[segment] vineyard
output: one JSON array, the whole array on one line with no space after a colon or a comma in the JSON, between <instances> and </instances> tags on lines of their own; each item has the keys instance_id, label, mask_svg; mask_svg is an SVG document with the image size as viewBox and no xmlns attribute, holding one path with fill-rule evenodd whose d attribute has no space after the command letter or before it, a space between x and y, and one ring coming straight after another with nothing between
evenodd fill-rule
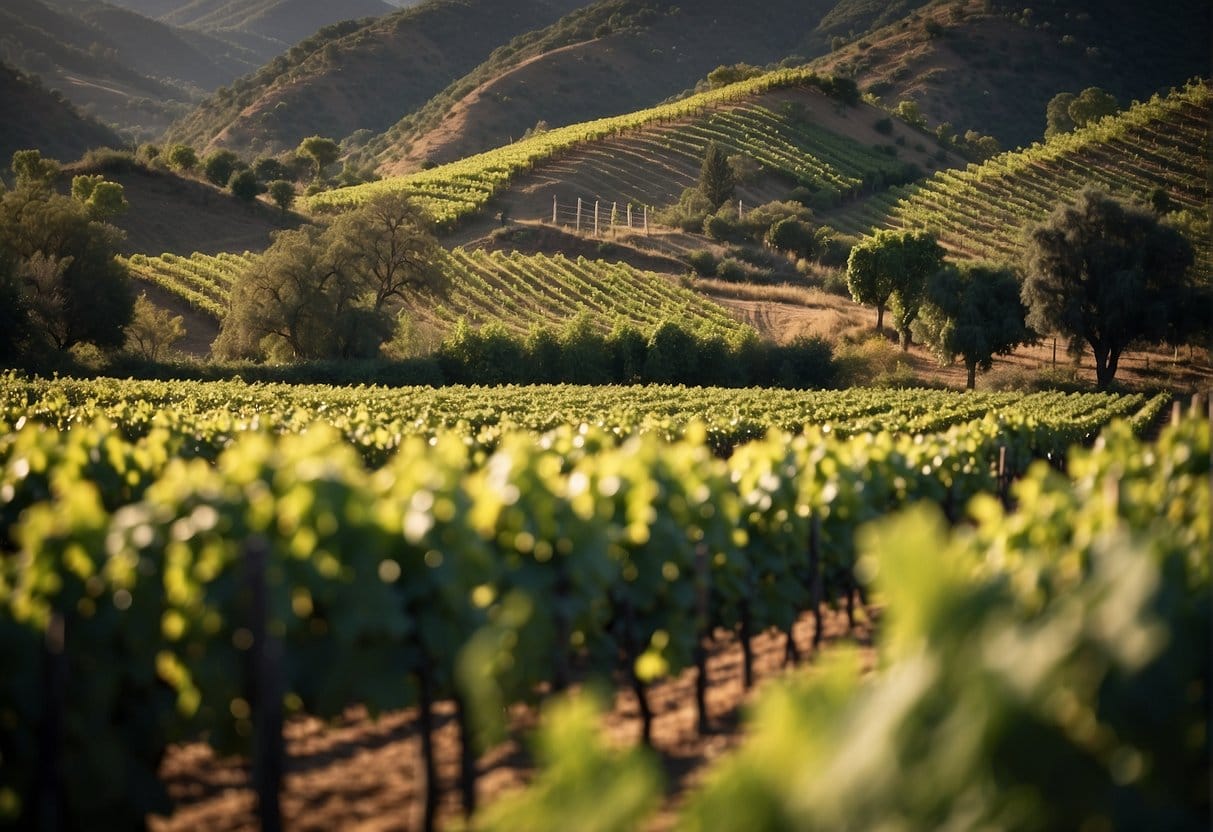
<instances>
[{"instance_id":1,"label":"vineyard","mask_svg":"<svg viewBox=\"0 0 1213 832\"><path fill-rule=\"evenodd\" d=\"M408 307L414 319L446 332L461 320L475 326L496 322L516 333L524 334L534 325L559 326L582 314L595 329L606 332L621 321L649 332L665 320L677 320L695 329L726 333L738 331L742 326L720 306L669 278L628 265L544 255L530 255L457 249L439 252L437 267L447 280L442 291L413 296ZM125 260L135 277L166 289L219 321L226 314L232 282L253 255L220 254L214 257L196 253L187 258L169 254L153 257L136 254Z\"/></svg>"},{"instance_id":2,"label":"vineyard","mask_svg":"<svg viewBox=\"0 0 1213 832\"><path fill-rule=\"evenodd\" d=\"M426 737L433 703L454 696L464 744L464 806L474 803L475 752L500 736L502 707L590 676L615 676L636 692L646 737L653 717L645 702L650 682L692 666L704 677L704 647L716 632L740 633L749 678L751 636L771 629L786 632L803 612L820 617L822 606L872 590L856 549L863 523L924 500L957 522L974 496L1006 496L1009 479L1024 472L1083 507L1083 490L1101 487L1086 456L1066 450L1120 417L1130 421L1103 443L1119 454L1137 448L1121 470L1176 495L1132 516L1146 524L1162 505L1172 540L1208 540L1208 524L1189 522L1208 469L1208 424L1187 424L1159 461L1128 434L1150 426L1170 398L1097 394L1024 396L859 390L830 393L574 387L416 390L21 379L9 374L0 385L0 512L5 550L0 630L6 644L0 714L5 727L0 807L14 822L42 810L129 826L145 812L169 810L154 773L167 744L201 736L218 750L254 752L254 778L267 810L281 773L281 710L332 718L354 701L375 710L417 706ZM1060 490L1057 474L1029 468L1031 459L1068 457L1078 492ZM60 751L67 781L48 784L36 763L49 743ZM1041 572L1041 592L1081 583L1083 571ZM1150 499L1125 484L1126 507ZM888 588L890 609L914 604ZM430 748L427 807L436 799Z\"/></svg>"},{"instance_id":3,"label":"vineyard","mask_svg":"<svg viewBox=\"0 0 1213 832\"><path fill-rule=\"evenodd\" d=\"M404 190L422 204L439 224L448 227L479 209L520 175L556 161L583 147L592 152L594 143L623 136L622 159L616 164L604 164L606 177L617 177L613 199L627 201L629 193L648 194L637 180L625 180L628 157L656 150L682 168L691 162L696 169L708 142L716 141L734 151L748 153L775 172L808 185L850 191L874 174L901 170L902 164L873 149L860 147L806 121L790 120L751 100L771 91L803 87L832 88L832 82L805 70L781 70L664 105L615 117L554 129L510 145L410 175L317 194L310 199L310 209L320 212L349 208L380 192ZM828 106L830 99L820 98L821 105Z\"/></svg>"},{"instance_id":4,"label":"vineyard","mask_svg":"<svg viewBox=\"0 0 1213 832\"><path fill-rule=\"evenodd\" d=\"M1206 231L1191 241L1196 247L1198 268L1207 274L1213 261L1213 246L1206 228L1209 202L1208 160L1211 89L1207 82L1197 82L1164 98L1159 96L1072 133L1064 133L1020 151L1009 152L965 170L943 170L926 181L887 190L829 217L831 225L852 233L864 233L875 227L927 228L937 233L945 247L968 258L1015 261L1025 226L1045 219L1060 202L1073 199L1083 187L1098 186L1123 196L1146 200L1157 188L1165 191L1175 210L1186 210L1204 218Z\"/></svg>"}]
</instances>

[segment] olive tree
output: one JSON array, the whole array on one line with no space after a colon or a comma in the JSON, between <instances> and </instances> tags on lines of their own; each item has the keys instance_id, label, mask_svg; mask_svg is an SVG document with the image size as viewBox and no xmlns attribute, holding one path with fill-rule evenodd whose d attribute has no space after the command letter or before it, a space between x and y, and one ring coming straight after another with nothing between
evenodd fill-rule
<instances>
[{"instance_id":1,"label":"olive tree","mask_svg":"<svg viewBox=\"0 0 1213 832\"><path fill-rule=\"evenodd\" d=\"M1057 332L1069 337L1072 346L1088 343L1094 356L1098 387L1104 389L1113 381L1122 352L1136 339L1160 341L1168 337L1198 296L1187 275L1194 258L1191 244L1176 230L1162 223L1150 210L1121 201L1097 189L1086 189L1073 204L1060 204L1047 220L1030 228L1024 262L1026 276L1021 296L1028 309L1028 324L1040 333Z\"/></svg>"}]
</instances>

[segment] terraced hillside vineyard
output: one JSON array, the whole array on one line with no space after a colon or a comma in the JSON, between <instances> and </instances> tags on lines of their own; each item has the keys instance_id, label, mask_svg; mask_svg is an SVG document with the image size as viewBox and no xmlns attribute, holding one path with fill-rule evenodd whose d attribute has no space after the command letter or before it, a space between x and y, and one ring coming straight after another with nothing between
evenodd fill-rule
<instances>
[{"instance_id":1,"label":"terraced hillside vineyard","mask_svg":"<svg viewBox=\"0 0 1213 832\"><path fill-rule=\"evenodd\" d=\"M741 324L718 305L668 276L639 270L625 264L552 256L456 249L441 253L434 267L443 273L447 285L438 293L412 296L406 307L411 318L445 333L461 320L476 327L495 322L516 333L525 335L533 325L559 326L582 314L593 328L606 333L619 323L631 324L647 332L666 320L678 320L693 328L727 333L739 331ZM221 254L213 257L196 253L187 258L169 254L153 257L134 255L125 261L136 277L170 291L199 310L221 321L226 314L232 282L253 255Z\"/></svg>"},{"instance_id":2,"label":"terraced hillside vineyard","mask_svg":"<svg viewBox=\"0 0 1213 832\"><path fill-rule=\"evenodd\" d=\"M498 149L410 175L316 194L310 201L311 210L323 212L355 206L377 192L404 190L424 205L437 222L448 227L477 210L521 174L576 150L580 146L646 129L637 137L637 149L649 144L662 148L661 156L673 158L675 167L685 168L690 159L696 170L706 144L714 140L735 151L746 153L790 180L818 188L829 186L848 192L879 173L882 177L904 169L904 165L871 148L858 147L813 125L811 116L793 111L792 123L761 103L746 105L748 100L773 91L806 87L836 91L835 81L804 70L780 70L667 104L621 116L554 129ZM833 107L828 98L821 97L818 106ZM626 200L627 189L615 199ZM622 154L625 162L630 150L625 148ZM684 172L679 180L686 185Z\"/></svg>"},{"instance_id":3,"label":"terraced hillside vineyard","mask_svg":"<svg viewBox=\"0 0 1213 832\"><path fill-rule=\"evenodd\" d=\"M1198 268L1207 276L1213 263L1213 245L1207 232L1210 198L1208 163L1212 91L1208 82L1200 81L1074 132L1061 134L1020 151L1010 152L964 170L942 170L926 181L888 190L829 217L830 224L857 234L881 227L927 228L938 233L942 243L958 257L1015 261L1025 227L1046 218L1060 202L1072 200L1082 188L1095 185L1122 196L1147 201L1156 189L1162 189L1176 210L1187 210L1203 220L1205 232L1192 240L1198 252Z\"/></svg>"}]
</instances>

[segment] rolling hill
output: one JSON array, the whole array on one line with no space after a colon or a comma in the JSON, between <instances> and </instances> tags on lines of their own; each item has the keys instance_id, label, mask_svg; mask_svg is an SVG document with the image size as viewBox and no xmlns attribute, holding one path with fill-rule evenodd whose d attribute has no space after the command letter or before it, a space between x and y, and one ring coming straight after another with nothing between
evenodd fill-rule
<instances>
[{"instance_id":1,"label":"rolling hill","mask_svg":"<svg viewBox=\"0 0 1213 832\"><path fill-rule=\"evenodd\" d=\"M1207 76L1210 68L1209 32L1213 30L1213 4L1206 0L1177 0L1166 5L1166 14L1136 0L1066 0L1025 5L1004 0L938 0L872 32L858 32L849 44L812 62L817 71L853 76L864 90L875 94L890 107L905 99L914 100L930 124L950 123L961 134L970 129L996 137L1005 149L1025 145L1043 136L1047 102L1060 91L1075 93L1095 85L1117 96L1122 106L1197 76Z\"/></svg>"},{"instance_id":2,"label":"rolling hill","mask_svg":"<svg viewBox=\"0 0 1213 832\"><path fill-rule=\"evenodd\" d=\"M72 102L106 122L118 125L140 139L156 135L206 91L215 88L257 65L262 58L235 44L207 34L176 28L96 0L11 0L0 6L0 58L27 73L38 75L46 86L60 91Z\"/></svg>"},{"instance_id":3,"label":"rolling hill","mask_svg":"<svg viewBox=\"0 0 1213 832\"><path fill-rule=\"evenodd\" d=\"M14 151L25 149L39 149L47 157L65 160L74 160L93 147L118 144L120 140L113 131L94 120L84 116L60 94L46 89L37 79L26 76L10 67L0 64L0 99L14 116L6 116L0 123L0 165L6 167Z\"/></svg>"},{"instance_id":4,"label":"rolling hill","mask_svg":"<svg viewBox=\"0 0 1213 832\"><path fill-rule=\"evenodd\" d=\"M1165 193L1171 212L1197 248L1197 270L1207 278L1213 271L1213 244L1209 229L1210 191L1208 158L1213 95L1209 82L1202 81L1148 101L1075 132L1062 134L1019 151L1006 153L962 170L945 170L924 181L887 191L822 218L842 230L861 234L877 227L927 228L936 232L954 257L1017 261L1022 234L1029 224L1045 219L1060 202L1073 199L1082 188L1092 184L1127 198L1148 202L1157 189Z\"/></svg>"},{"instance_id":5,"label":"rolling hill","mask_svg":"<svg viewBox=\"0 0 1213 832\"><path fill-rule=\"evenodd\" d=\"M380 133L472 69L513 36L547 25L585 0L520 0L506 5L492 0L432 0L362 25L347 23L332 25L305 40L257 71L216 94L168 130L169 141L189 143L201 149L224 146L246 153L270 153L293 148L306 136L320 134L340 139L362 130Z\"/></svg>"},{"instance_id":6,"label":"rolling hill","mask_svg":"<svg viewBox=\"0 0 1213 832\"><path fill-rule=\"evenodd\" d=\"M566 204L579 198L659 207L676 201L684 188L694 183L707 145L714 141L730 152L748 154L757 164L760 174L740 189L740 198L750 204L786 197L794 186L802 186L831 202L916 177L935 164L940 155L924 136L898 124L888 136L875 129L884 112L863 103L848 106L827 93L835 92L834 81L804 70L781 70L647 110L551 130L509 146L413 174L318 194L310 200L313 211L338 210L384 190L403 189L423 203L439 222L449 227L494 201L516 218L550 217L553 195Z\"/></svg>"}]
</instances>

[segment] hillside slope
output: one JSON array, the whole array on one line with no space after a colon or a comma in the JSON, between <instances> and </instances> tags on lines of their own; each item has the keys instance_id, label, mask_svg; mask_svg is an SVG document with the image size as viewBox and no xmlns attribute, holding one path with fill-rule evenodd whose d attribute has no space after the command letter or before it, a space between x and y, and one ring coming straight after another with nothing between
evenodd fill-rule
<instances>
[{"instance_id":1,"label":"hillside slope","mask_svg":"<svg viewBox=\"0 0 1213 832\"><path fill-rule=\"evenodd\" d=\"M888 136L875 129L885 113L866 104L847 105L827 93L838 94L834 80L803 70L781 70L647 110L555 129L498 149L413 174L318 194L309 203L314 211L341 210L383 190L403 190L419 200L441 224L449 228L493 202L495 211L505 207L514 218L540 218L551 215L553 195L567 207L577 198L662 207L676 201L682 190L696 181L706 146L714 141L728 152L748 155L757 165L757 176L739 189L739 197L748 204L786 197L795 186L803 186L828 204L892 184L912 180L938 162L926 137L898 124Z\"/></svg>"},{"instance_id":2,"label":"hillside slope","mask_svg":"<svg viewBox=\"0 0 1213 832\"><path fill-rule=\"evenodd\" d=\"M492 51L516 35L547 25L586 0L520 0L507 4L491 0L432 0L415 7L407 8L364 25L335 24L300 43L252 75L244 77L172 126L167 139L193 144L201 149L223 146L251 154L294 148L304 136L319 134L340 139L361 130L380 133L486 59Z\"/></svg>"},{"instance_id":3,"label":"hillside slope","mask_svg":"<svg viewBox=\"0 0 1213 832\"><path fill-rule=\"evenodd\" d=\"M177 29L97 0L7 0L0 8L0 59L27 73L38 75L48 87L61 91L73 103L107 122L117 124L141 139L159 133L177 114L188 108L195 98L256 65L259 57L232 43L205 34Z\"/></svg>"},{"instance_id":4,"label":"hillside slope","mask_svg":"<svg viewBox=\"0 0 1213 832\"><path fill-rule=\"evenodd\" d=\"M600 0L543 30L519 39L441 93L418 112L408 115L367 148L384 172L398 173L452 160L505 144L541 123L551 128L642 109L688 89L719 65L743 62L761 65L777 62L801 47L820 17L834 7L834 0L770 0L759 5L738 4L729 0L704 0L692 5L665 0L634 1Z\"/></svg>"},{"instance_id":5,"label":"hillside slope","mask_svg":"<svg viewBox=\"0 0 1213 832\"><path fill-rule=\"evenodd\" d=\"M77 158L93 147L119 144L120 140L112 130L82 115L61 95L46 89L37 80L23 75L10 67L0 64L0 99L11 112L20 116L0 118L0 166L6 167L14 151L25 149L38 149L47 157L69 161Z\"/></svg>"},{"instance_id":6,"label":"hillside slope","mask_svg":"<svg viewBox=\"0 0 1213 832\"><path fill-rule=\"evenodd\" d=\"M915 101L930 124L950 123L961 134L970 129L995 136L1006 149L1028 144L1044 135L1046 103L1060 91L1075 93L1094 85L1115 95L1122 105L1209 72L1211 57L1209 34L1213 29L1213 4L1208 0L1175 0L1166 4L1166 13L1138 0L1049 0L1026 7L1010 0L938 0L813 62L816 70L854 76L862 88L879 96L889 107L906 98Z\"/></svg>"},{"instance_id":7,"label":"hillside slope","mask_svg":"<svg viewBox=\"0 0 1213 832\"><path fill-rule=\"evenodd\" d=\"M207 31L236 31L257 34L277 41L286 47L314 33L322 27L339 21L381 16L394 12L394 7L379 0L342 0L336 3L325 0L190 0L162 16L165 22Z\"/></svg>"},{"instance_id":8,"label":"hillside slope","mask_svg":"<svg viewBox=\"0 0 1213 832\"><path fill-rule=\"evenodd\" d=\"M1184 215L1172 215L1197 248L1197 270L1207 278L1213 271L1213 243L1209 229L1210 191L1208 160L1213 91L1206 81L1148 101L1075 132L1059 135L1018 152L1007 153L963 170L944 170L927 180L887 192L823 218L825 222L853 233L866 233L877 227L931 228L957 257L1016 262L1019 257L1022 235L1028 225L1045 219L1059 203L1073 199L1082 188L1092 184L1124 197L1148 202L1157 189L1164 191L1172 208Z\"/></svg>"}]
</instances>

